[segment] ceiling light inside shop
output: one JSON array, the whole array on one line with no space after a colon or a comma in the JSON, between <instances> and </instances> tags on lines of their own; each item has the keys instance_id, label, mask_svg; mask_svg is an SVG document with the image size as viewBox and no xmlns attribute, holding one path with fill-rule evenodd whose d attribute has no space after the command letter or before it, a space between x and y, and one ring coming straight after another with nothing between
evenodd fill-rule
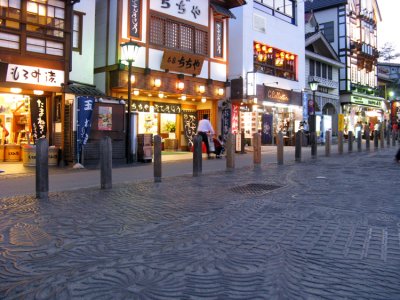
<instances>
[{"instance_id":1,"label":"ceiling light inside shop","mask_svg":"<svg viewBox=\"0 0 400 300\"><path fill-rule=\"evenodd\" d=\"M205 103L207 101L205 97L202 97L201 100L202 103Z\"/></svg>"},{"instance_id":2,"label":"ceiling light inside shop","mask_svg":"<svg viewBox=\"0 0 400 300\"><path fill-rule=\"evenodd\" d=\"M181 100L184 101L187 99L186 96L187 95L181 95Z\"/></svg>"},{"instance_id":3,"label":"ceiling light inside shop","mask_svg":"<svg viewBox=\"0 0 400 300\"><path fill-rule=\"evenodd\" d=\"M20 94L22 91L22 89L20 88L12 88L10 89L11 93Z\"/></svg>"},{"instance_id":4,"label":"ceiling light inside shop","mask_svg":"<svg viewBox=\"0 0 400 300\"><path fill-rule=\"evenodd\" d=\"M43 95L44 93L44 91L40 90L35 90L32 92L36 95Z\"/></svg>"}]
</instances>

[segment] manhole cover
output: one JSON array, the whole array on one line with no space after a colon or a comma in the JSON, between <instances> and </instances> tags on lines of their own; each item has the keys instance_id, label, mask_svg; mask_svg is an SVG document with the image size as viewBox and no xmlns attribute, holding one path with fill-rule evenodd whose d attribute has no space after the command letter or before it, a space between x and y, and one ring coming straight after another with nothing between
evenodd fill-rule
<instances>
[{"instance_id":1,"label":"manhole cover","mask_svg":"<svg viewBox=\"0 0 400 300\"><path fill-rule=\"evenodd\" d=\"M282 186L277 185L269 184L249 183L251 184L248 184L231 188L232 191L238 193L245 194L258 195L266 193L266 192L280 188Z\"/></svg>"}]
</instances>

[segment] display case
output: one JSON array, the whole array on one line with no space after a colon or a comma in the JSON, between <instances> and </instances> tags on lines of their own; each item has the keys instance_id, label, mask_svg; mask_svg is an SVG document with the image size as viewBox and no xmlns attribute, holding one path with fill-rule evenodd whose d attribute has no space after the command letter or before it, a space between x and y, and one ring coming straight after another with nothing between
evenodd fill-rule
<instances>
[{"instance_id":1,"label":"display case","mask_svg":"<svg viewBox=\"0 0 400 300\"><path fill-rule=\"evenodd\" d=\"M144 162L150 162L152 161L153 153L153 134L138 134L137 136L138 146L137 150L138 160Z\"/></svg>"}]
</instances>

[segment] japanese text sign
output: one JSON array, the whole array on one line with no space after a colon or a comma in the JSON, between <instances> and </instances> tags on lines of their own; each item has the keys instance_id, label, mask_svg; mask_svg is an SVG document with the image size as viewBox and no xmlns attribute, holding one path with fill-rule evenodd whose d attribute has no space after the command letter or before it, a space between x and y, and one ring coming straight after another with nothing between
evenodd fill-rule
<instances>
[{"instance_id":1,"label":"japanese text sign","mask_svg":"<svg viewBox=\"0 0 400 300\"><path fill-rule=\"evenodd\" d=\"M55 86L60 87L63 82L64 84L64 71L44 68L29 66L20 65L12 64L8 64L6 80L8 82L15 82L29 84L34 84L46 86Z\"/></svg>"},{"instance_id":2,"label":"japanese text sign","mask_svg":"<svg viewBox=\"0 0 400 300\"><path fill-rule=\"evenodd\" d=\"M32 131L32 136L35 144L37 140L41 138L45 138L47 133L46 112L46 98L44 97L32 97L30 100L31 121Z\"/></svg>"},{"instance_id":3,"label":"japanese text sign","mask_svg":"<svg viewBox=\"0 0 400 300\"><path fill-rule=\"evenodd\" d=\"M205 59L201 56L188 54L167 50L164 53L161 64L161 69L169 69L167 70L183 73L199 75L201 71L204 60Z\"/></svg>"},{"instance_id":4,"label":"japanese text sign","mask_svg":"<svg viewBox=\"0 0 400 300\"><path fill-rule=\"evenodd\" d=\"M150 1L150 9L156 11L166 14L195 23L202 24L200 25L208 26L208 9L209 1L201 0L159 0L155 1Z\"/></svg>"}]
</instances>

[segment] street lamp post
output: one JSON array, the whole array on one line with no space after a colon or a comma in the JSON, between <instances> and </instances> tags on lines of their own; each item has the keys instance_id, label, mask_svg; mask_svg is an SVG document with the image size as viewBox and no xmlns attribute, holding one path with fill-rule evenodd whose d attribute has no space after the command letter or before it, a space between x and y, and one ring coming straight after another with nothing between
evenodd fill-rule
<instances>
[{"instance_id":1,"label":"street lamp post","mask_svg":"<svg viewBox=\"0 0 400 300\"><path fill-rule=\"evenodd\" d=\"M140 46L134 42L130 38L130 41L121 44L121 61L128 61L128 110L127 121L126 144L126 154L127 164L133 163L133 158L131 138L131 88L132 64L135 60L137 56Z\"/></svg>"},{"instance_id":2,"label":"street lamp post","mask_svg":"<svg viewBox=\"0 0 400 300\"><path fill-rule=\"evenodd\" d=\"M311 116L310 114L310 120L311 122L309 124L311 128L310 132L311 136L311 155L314 159L317 155L317 146L316 125L316 92L318 88L319 82L315 80L313 80L309 82L310 88L313 93L313 112Z\"/></svg>"}]
</instances>

